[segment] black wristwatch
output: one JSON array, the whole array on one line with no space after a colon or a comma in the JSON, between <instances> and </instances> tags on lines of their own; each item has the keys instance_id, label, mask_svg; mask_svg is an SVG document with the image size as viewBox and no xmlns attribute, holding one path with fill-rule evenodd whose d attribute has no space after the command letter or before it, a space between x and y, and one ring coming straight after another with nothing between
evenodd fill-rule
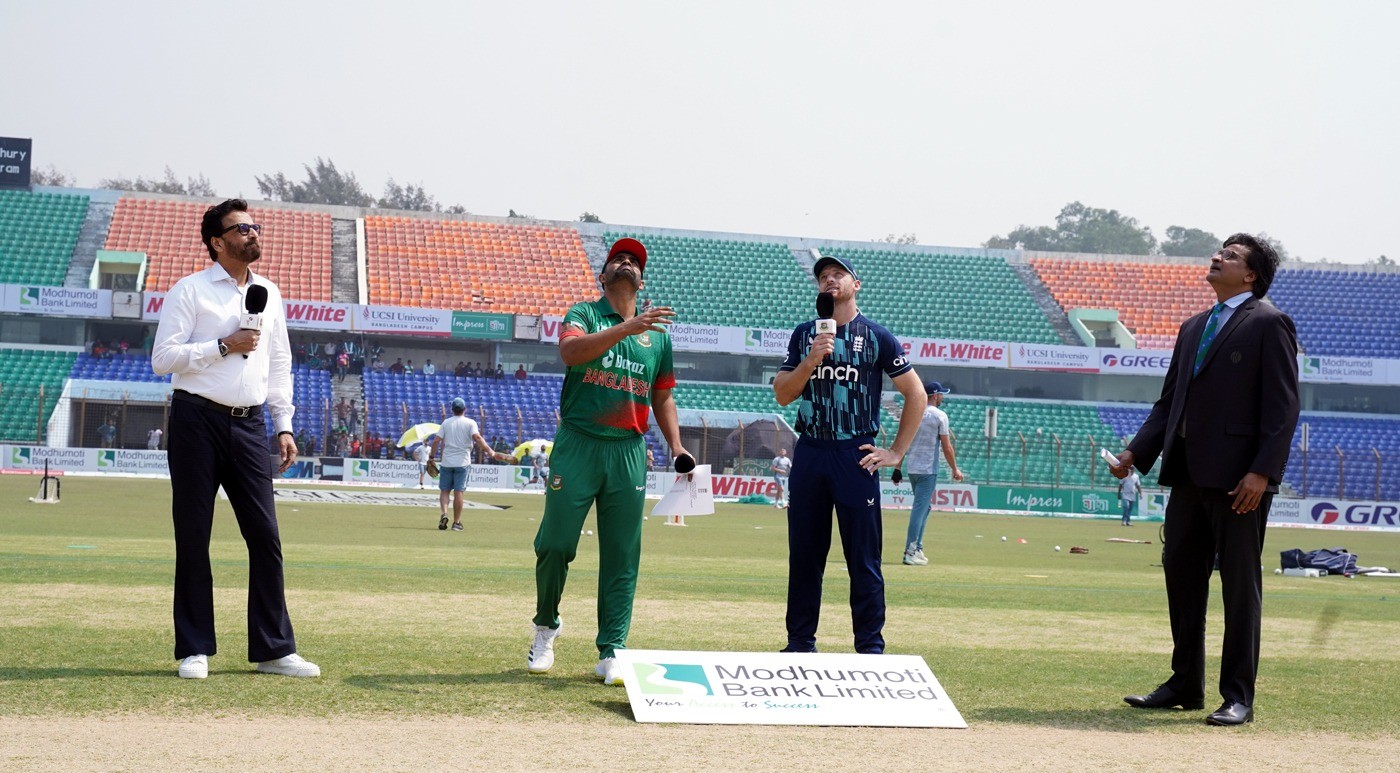
<instances>
[{"instance_id":1,"label":"black wristwatch","mask_svg":"<svg viewBox=\"0 0 1400 773\"><path fill-rule=\"evenodd\" d=\"M218 349L221 357L226 357L229 352L229 347L222 339L218 339L217 342Z\"/></svg>"}]
</instances>

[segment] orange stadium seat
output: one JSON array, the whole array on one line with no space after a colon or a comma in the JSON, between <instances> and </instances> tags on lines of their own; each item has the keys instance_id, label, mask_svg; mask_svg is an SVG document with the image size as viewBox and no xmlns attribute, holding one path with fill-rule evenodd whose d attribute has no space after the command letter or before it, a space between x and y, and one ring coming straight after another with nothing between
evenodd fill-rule
<instances>
[{"instance_id":1,"label":"orange stadium seat","mask_svg":"<svg viewBox=\"0 0 1400 773\"><path fill-rule=\"evenodd\" d=\"M486 311L498 313L563 315L574 301L596 295L592 273L578 231L568 228L385 216L365 217L369 302L377 304L451 308L468 311Z\"/></svg>"},{"instance_id":2,"label":"orange stadium seat","mask_svg":"<svg viewBox=\"0 0 1400 773\"><path fill-rule=\"evenodd\" d=\"M146 252L149 262L144 290L165 292L183 276L208 267L208 254L200 240L199 225L207 204L124 197L117 201L104 249ZM275 282L285 298L296 300L331 301L331 218L329 214L251 207L250 216L265 227L262 233L263 255L254 270Z\"/></svg>"},{"instance_id":3,"label":"orange stadium seat","mask_svg":"<svg viewBox=\"0 0 1400 773\"><path fill-rule=\"evenodd\" d=\"M1106 262L1068 259L1034 258L1030 262L1043 283L1066 312L1079 308L1118 310L1120 322L1134 334L1140 348L1171 349L1179 327L1186 318L1214 303L1215 297L1204 280L1204 265L1126 262Z\"/></svg>"}]
</instances>

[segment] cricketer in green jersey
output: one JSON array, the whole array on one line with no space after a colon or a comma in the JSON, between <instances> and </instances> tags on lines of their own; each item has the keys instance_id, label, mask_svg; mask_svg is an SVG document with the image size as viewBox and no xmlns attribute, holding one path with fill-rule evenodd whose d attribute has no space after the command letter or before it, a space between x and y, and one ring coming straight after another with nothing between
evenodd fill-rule
<instances>
[{"instance_id":1,"label":"cricketer in green jersey","mask_svg":"<svg viewBox=\"0 0 1400 773\"><path fill-rule=\"evenodd\" d=\"M676 408L671 395L675 382L670 339L666 329L676 314L670 307L637 307L647 255L643 244L627 237L613 244L599 280L604 292L599 300L573 305L563 320L558 348L567 371L561 396L560 423L551 454L544 515L534 543L536 554L537 605L528 668L531 673L546 673L554 663L553 643L562 630L559 609L570 562L575 558L582 525L591 507L596 503L599 548L598 631L596 639L600 659L595 671L607 685L623 683L613 652L626 646L638 573L647 464L644 438L651 409L674 456L687 454L681 444Z\"/></svg>"}]
</instances>

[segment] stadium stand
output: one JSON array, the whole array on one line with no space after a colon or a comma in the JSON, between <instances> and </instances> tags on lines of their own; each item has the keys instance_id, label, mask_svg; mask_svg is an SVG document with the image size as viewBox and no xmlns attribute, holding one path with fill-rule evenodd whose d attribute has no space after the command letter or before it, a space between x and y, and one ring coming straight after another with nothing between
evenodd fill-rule
<instances>
[{"instance_id":1,"label":"stadium stand","mask_svg":"<svg viewBox=\"0 0 1400 773\"><path fill-rule=\"evenodd\" d=\"M62 286L88 208L89 198L85 196L14 191L0 191L0 283L57 286Z\"/></svg>"},{"instance_id":2,"label":"stadium stand","mask_svg":"<svg viewBox=\"0 0 1400 773\"><path fill-rule=\"evenodd\" d=\"M1271 300L1295 320L1300 344L1306 353L1340 356L1400 358L1400 310L1395 302L1400 296L1400 273L1368 271L1302 270L1279 270L1269 294Z\"/></svg>"},{"instance_id":3,"label":"stadium stand","mask_svg":"<svg viewBox=\"0 0 1400 773\"><path fill-rule=\"evenodd\" d=\"M328 371L310 369L304 366L293 366L294 402L296 409L293 418L294 431L304 430L321 436L329 429L327 421L332 393L331 375ZM157 375L153 372L149 356L129 354L100 358L80 353L73 362L68 377L75 379L104 380L111 381L169 383L172 377ZM270 417L265 410L265 416L270 435L273 428Z\"/></svg>"},{"instance_id":4,"label":"stadium stand","mask_svg":"<svg viewBox=\"0 0 1400 773\"><path fill-rule=\"evenodd\" d=\"M971 482L1020 483L1044 486L1083 486L1108 484L1109 474L1097 454L1100 446L1115 451L1120 447L1118 432L1102 420L1092 404L989 399L966 396L957 396L942 403L957 441L958 462ZM987 445L983 431L988 407L997 407L998 437L993 443L989 471L987 459ZM1025 437L1024 455L1019 433ZM1057 455L1056 436L1061 444Z\"/></svg>"},{"instance_id":5,"label":"stadium stand","mask_svg":"<svg viewBox=\"0 0 1400 773\"><path fill-rule=\"evenodd\" d=\"M593 297L597 291L579 233L570 228L384 216L365 217L368 301L373 304L452 309L485 312L562 316L577 299Z\"/></svg>"},{"instance_id":6,"label":"stadium stand","mask_svg":"<svg viewBox=\"0 0 1400 773\"><path fill-rule=\"evenodd\" d=\"M863 283L858 302L864 313L900 336L1055 344L1063 343L1024 285L1003 258L990 256L966 256L873 249L834 248L820 252L851 259Z\"/></svg>"},{"instance_id":7,"label":"stadium stand","mask_svg":"<svg viewBox=\"0 0 1400 773\"><path fill-rule=\"evenodd\" d=\"M1064 311L1080 308L1118 310L1120 322L1134 334L1140 349L1172 349L1180 324L1189 316L1215 303L1215 296L1204 280L1204 268L1198 264L1176 264L1141 262L1112 262L1066 259L1032 258L1029 263Z\"/></svg>"},{"instance_id":8,"label":"stadium stand","mask_svg":"<svg viewBox=\"0 0 1400 773\"><path fill-rule=\"evenodd\" d=\"M638 238L647 248L646 287L640 294L660 306L671 306L677 310L677 321L698 324L778 329L790 328L801 321L812 318L812 299L816 293L811 277L797 264L787 246L782 244L608 231L603 238L609 244L622 237Z\"/></svg>"},{"instance_id":9,"label":"stadium stand","mask_svg":"<svg viewBox=\"0 0 1400 773\"><path fill-rule=\"evenodd\" d=\"M0 349L0 440L36 443L42 438L41 425L46 424L52 414L76 355L70 352ZM42 386L44 399L39 403L39 393Z\"/></svg>"},{"instance_id":10,"label":"stadium stand","mask_svg":"<svg viewBox=\"0 0 1400 773\"><path fill-rule=\"evenodd\" d=\"M193 202L124 197L117 201L104 249L143 252L149 256L144 290L165 292L183 276L207 268L211 262L200 238L200 223L207 204ZM272 280L288 300L331 301L332 217L326 213L251 207L248 214L264 227L260 239L263 249L262 256L253 269Z\"/></svg>"}]
</instances>

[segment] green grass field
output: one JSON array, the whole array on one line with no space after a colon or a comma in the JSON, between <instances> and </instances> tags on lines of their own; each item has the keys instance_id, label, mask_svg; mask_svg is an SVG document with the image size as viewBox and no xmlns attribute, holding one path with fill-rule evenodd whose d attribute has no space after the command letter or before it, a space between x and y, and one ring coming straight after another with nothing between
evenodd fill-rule
<instances>
[{"instance_id":1,"label":"green grass field","mask_svg":"<svg viewBox=\"0 0 1400 773\"><path fill-rule=\"evenodd\" d=\"M0 484L0 715L13 717L105 714L294 714L335 718L431 715L495 717L520 715L623 726L632 722L623 689L604 687L592 677L597 538L583 537L566 596L558 663L548 676L530 676L524 669L534 597L532 540L544 502L540 496L472 493L469 498L509 509L467 512L463 534L436 530L436 509L310 504L280 506L289 603L301 653L323 667L322 679L298 680L254 674L246 661L245 606L246 554L230 509L219 503L212 545L221 649L204 683L176 679L170 616L173 550L166 482L66 477L61 505L29 505L38 479L6 475ZM923 655L971 726L999 723L1122 731L1199 729L1204 712L1144 712L1126 708L1120 696L1151 689L1168 675L1169 641L1158 546L1105 543L1110 536L1157 540L1157 526L1014 517L936 514L927 531L928 568L898 564L907 513L886 512L889 651ZM1367 737L1400 735L1400 693L1367 685L1400 685L1400 580L1286 577L1265 577L1265 629L1256 723L1244 732L1288 734L1324 730ZM637 648L772 651L783 645L787 531L782 512L761 506L723 504L715 516L693 517L684 529L649 520L630 644ZM1400 535L1273 529L1264 554L1270 572L1281 549L1346 545L1366 563L1400 569ZM825 652L851 652L847 588L838 540L834 540L819 644ZM1218 603L1209 622L1207 703L1213 703L1220 630ZM1070 555L1070 545L1088 546L1089 555Z\"/></svg>"}]
</instances>

